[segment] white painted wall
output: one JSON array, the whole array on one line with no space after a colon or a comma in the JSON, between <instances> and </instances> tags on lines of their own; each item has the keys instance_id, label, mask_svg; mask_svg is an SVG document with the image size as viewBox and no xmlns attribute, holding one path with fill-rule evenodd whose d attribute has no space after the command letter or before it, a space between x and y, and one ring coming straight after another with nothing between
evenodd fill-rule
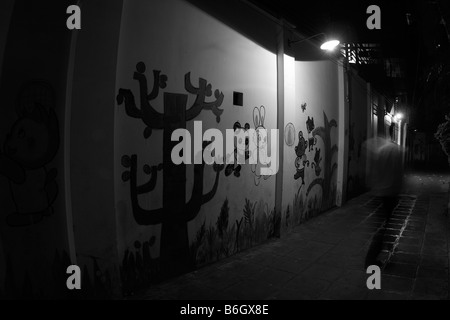
<instances>
[{"instance_id":1,"label":"white painted wall","mask_svg":"<svg viewBox=\"0 0 450 320\"><path fill-rule=\"evenodd\" d=\"M286 124L291 123L295 126L295 144L291 146L285 145L285 150L284 178L283 211L286 216L287 206L290 211L290 221L286 224L293 225L310 218L312 213L308 206L308 202L317 198L317 206L320 206L323 196L320 185L315 185L307 196L307 190L314 180L324 177L325 142L317 136L317 143L311 151L307 148L305 154L310 166L299 165L305 168L304 180L306 184L302 185L302 178L295 180L294 177L297 171L295 164L297 157L295 149L299 142L299 131L307 141L313 135L308 135L306 123L309 117L314 119L315 128L324 126L324 111L329 120L339 121L339 102L338 69L337 65L330 61L319 61L307 62L295 61L287 59L285 70L286 74L286 101L285 118ZM322 169L318 176L312 166L316 152L316 148L320 150L321 161L318 166ZM332 128L331 133L331 147L338 143L338 128ZM302 205L294 204L296 195L302 198ZM336 188L336 169L331 180L332 185ZM331 159L331 166L337 161L337 153L334 153ZM306 111L302 110L301 105L307 103Z\"/></svg>"},{"instance_id":2,"label":"white painted wall","mask_svg":"<svg viewBox=\"0 0 450 320\"><path fill-rule=\"evenodd\" d=\"M216 128L221 130L232 129L235 122L248 123L254 128L253 113L255 107L265 106L266 114L264 125L266 129L276 128L277 110L277 84L276 55L270 52L196 7L183 0L153 1L132 1L124 1L118 60L116 88L128 88L132 90L139 105L139 91L137 83L132 77L137 62L142 61L146 63L149 88L153 84L152 69L160 70L168 76L167 87L163 92L180 93L187 93L184 87L184 75L191 71L191 80L195 86L200 76L212 84L212 90L218 89L224 93L224 101L221 107L224 111L219 124L215 121L215 116L209 111L204 111L194 120L203 122L203 129ZM142 121L128 117L123 107L115 105L115 161L116 207L118 219L119 245L119 253L132 246L135 240L146 241L153 235L159 238L160 226L138 226L133 217L130 203L129 184L120 179L124 170L120 162L123 154L137 154L140 168L145 163L156 165L162 162L162 130L155 130L152 136L146 141L142 134L145 127ZM229 199L230 213L230 225L242 217L245 198L264 202L268 208L273 208L275 199L275 176L267 180L261 179L259 186L255 185L254 176L249 165L244 165L239 179L233 175L226 177L221 174L218 190L213 200L203 206L198 216L189 226L190 240L194 238L198 229L206 220L206 226L215 224L225 198ZM162 206L162 179L159 179L156 190L140 198L141 205L148 209L158 208ZM210 191L216 174L208 165L205 169L204 183L204 192ZM190 198L193 181L193 166L187 166L187 192L186 199ZM244 93L244 107L233 106L233 90ZM153 105L159 112L163 112L163 99L161 93ZM192 105L195 96L189 95L188 106ZM193 134L193 120L187 124ZM159 244L157 242L153 254L157 256ZM142 173L142 182L146 179Z\"/></svg>"}]
</instances>

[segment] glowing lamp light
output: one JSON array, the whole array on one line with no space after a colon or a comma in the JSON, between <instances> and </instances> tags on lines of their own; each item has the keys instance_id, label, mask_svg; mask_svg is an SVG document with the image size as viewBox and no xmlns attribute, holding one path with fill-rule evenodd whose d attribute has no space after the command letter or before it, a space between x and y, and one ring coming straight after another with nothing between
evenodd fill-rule
<instances>
[{"instance_id":1,"label":"glowing lamp light","mask_svg":"<svg viewBox=\"0 0 450 320\"><path fill-rule=\"evenodd\" d=\"M329 51L333 51L340 43L340 41L338 40L331 40L323 43L320 47L322 50Z\"/></svg>"},{"instance_id":2,"label":"glowing lamp light","mask_svg":"<svg viewBox=\"0 0 450 320\"><path fill-rule=\"evenodd\" d=\"M401 121L403 118L404 117L402 113L399 113L395 115L394 119L397 121Z\"/></svg>"}]
</instances>

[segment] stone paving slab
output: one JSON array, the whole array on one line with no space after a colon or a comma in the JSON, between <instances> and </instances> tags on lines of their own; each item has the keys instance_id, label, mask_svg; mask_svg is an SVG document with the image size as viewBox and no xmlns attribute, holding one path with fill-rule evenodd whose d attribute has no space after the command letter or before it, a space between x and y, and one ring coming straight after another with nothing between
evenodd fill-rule
<instances>
[{"instance_id":1,"label":"stone paving slab","mask_svg":"<svg viewBox=\"0 0 450 320\"><path fill-rule=\"evenodd\" d=\"M450 180L450 176L410 174L406 176L405 190L386 232L383 257L387 258L382 269L381 290L368 290L366 283L369 276L364 268L364 260L372 237L384 221L380 212L381 200L366 194L351 200L345 206L325 213L297 227L289 234L281 239L271 241L194 272L152 287L146 293L133 297L137 299L193 299L203 300L216 299L237 300L244 299L261 300L338 299L361 300L449 299L449 223L447 214L448 194L448 185L442 183L444 179Z\"/></svg>"}]
</instances>

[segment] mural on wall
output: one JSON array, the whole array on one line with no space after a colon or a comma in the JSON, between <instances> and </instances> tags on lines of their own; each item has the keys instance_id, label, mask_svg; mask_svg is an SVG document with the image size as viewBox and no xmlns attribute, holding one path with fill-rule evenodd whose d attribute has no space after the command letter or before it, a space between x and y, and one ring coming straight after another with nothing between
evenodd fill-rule
<instances>
[{"instance_id":1,"label":"mural on wall","mask_svg":"<svg viewBox=\"0 0 450 320\"><path fill-rule=\"evenodd\" d=\"M306 150L308 146L308 143L303 136L303 132L301 130L299 133L298 139L299 138L298 144L295 148L296 158L295 162L296 172L293 179L297 180L302 177L302 185L306 184L305 183L305 169L308 165L309 168L309 162L306 155Z\"/></svg>"},{"instance_id":2,"label":"mural on wall","mask_svg":"<svg viewBox=\"0 0 450 320\"><path fill-rule=\"evenodd\" d=\"M242 166L238 163L238 159L243 159L248 160L251 153L249 149L249 138L246 137L244 147L242 147L242 141L237 141L239 142L235 145L234 156L234 164L228 164L225 169L225 175L229 177L233 172L235 177L240 177L240 173ZM248 131L250 128L250 124L246 123L243 128L239 122L235 122L233 128L236 133L240 130ZM227 155L228 158L232 155Z\"/></svg>"},{"instance_id":3,"label":"mural on wall","mask_svg":"<svg viewBox=\"0 0 450 320\"><path fill-rule=\"evenodd\" d=\"M315 171L315 173L317 177L320 176L321 170L320 163L322 160L320 153L320 149L316 148L315 154L314 161L311 165L311 166Z\"/></svg>"},{"instance_id":4,"label":"mural on wall","mask_svg":"<svg viewBox=\"0 0 450 320\"><path fill-rule=\"evenodd\" d=\"M18 227L31 225L41 222L44 218L53 215L53 205L58 195L58 186L56 180L57 172L55 168L47 168L48 164L54 159L59 148L59 129L57 116L54 110L53 91L50 85L44 82L32 82L23 86L18 97L18 103L16 108L17 118L5 140L3 150L0 154L0 174L9 180L10 192L16 210L6 216L6 221L9 226Z\"/></svg>"},{"instance_id":5,"label":"mural on wall","mask_svg":"<svg viewBox=\"0 0 450 320\"><path fill-rule=\"evenodd\" d=\"M338 149L337 145L331 146L331 128L337 128L337 122L334 120L329 121L324 111L323 113L324 119L324 126L315 128L312 132L313 138L319 137L322 139L324 146L323 155L324 153L323 178L317 178L311 182L306 193L307 197L315 186L321 186L322 192L322 198L321 211L323 211L333 206L336 196L336 186L332 182L332 178L337 169L337 162L332 164L333 155L337 154ZM320 154L316 153L320 157Z\"/></svg>"},{"instance_id":6,"label":"mural on wall","mask_svg":"<svg viewBox=\"0 0 450 320\"><path fill-rule=\"evenodd\" d=\"M125 297L126 296L130 295L136 291L147 288L149 285L159 280L160 270L159 258L152 258L151 250L155 245L156 239L153 235L148 241L141 242L139 241L135 241L134 246L134 251L127 249L125 252L120 269L120 275L122 282L122 291Z\"/></svg>"},{"instance_id":7,"label":"mural on wall","mask_svg":"<svg viewBox=\"0 0 450 320\"><path fill-rule=\"evenodd\" d=\"M190 108L186 109L188 94L164 93L164 113L160 113L153 108L151 102L158 97L160 89L164 89L168 78L159 71L153 70L153 91L148 95L146 72L146 65L140 61L136 66L133 79L138 81L140 90L140 108L137 107L132 90L120 88L116 99L119 106L124 104L126 113L130 117L142 120L146 126L144 136L147 140L151 135L153 129L163 130L163 164L144 167L144 172L150 175L150 180L141 186L137 184L138 169L138 160L137 155L123 155L122 160L122 166L127 169L122 176L123 181L130 183L130 193L133 215L137 223L141 225L153 225L162 224L161 233L160 255L161 271L163 277L168 277L180 274L192 268L188 235L188 223L196 218L202 206L213 199L217 191L220 174L225 165L212 165L215 172L215 182L210 192L204 193L203 186L205 163L193 165L194 169L194 183L191 199L186 203L186 164L176 165L171 161L171 151L178 142L171 141L171 136L174 130L186 127L186 122L194 119L204 110L212 112L216 117L216 121L220 123L220 117L223 112L220 108L224 98L223 94L217 89L214 93L215 101L206 102L206 98L212 97L212 85L200 77L198 88L191 83L190 72L185 75L184 85L187 92L196 95L196 100ZM158 176L159 171L163 171L163 207L153 210L146 210L139 205L138 196L154 191ZM204 149L212 142L203 142Z\"/></svg>"},{"instance_id":8,"label":"mural on wall","mask_svg":"<svg viewBox=\"0 0 450 320\"><path fill-rule=\"evenodd\" d=\"M261 159L261 155L266 156L268 155L268 135L262 135L260 131L262 129L266 129L264 125L266 114L264 105L259 108L255 107L253 113L253 120L256 132L254 137L252 137L256 146L257 146L257 150L249 150L252 152L256 152L258 159L257 164L251 164L251 170L254 175L254 180L255 186L260 186L261 179L268 180L272 175L261 175L260 171L262 164L260 163L268 163L268 158Z\"/></svg>"},{"instance_id":9,"label":"mural on wall","mask_svg":"<svg viewBox=\"0 0 450 320\"><path fill-rule=\"evenodd\" d=\"M313 134L312 133L315 128L314 120L313 116L312 118L308 117L308 121L307 119L306 124L308 135L308 140L309 152L315 148L312 148L316 145L317 141L315 137L311 135Z\"/></svg>"},{"instance_id":10,"label":"mural on wall","mask_svg":"<svg viewBox=\"0 0 450 320\"><path fill-rule=\"evenodd\" d=\"M191 245L192 258L197 267L209 263L222 259L246 249L271 238L280 236L281 224L281 214L277 214L275 209L269 210L268 204L264 201L257 201L253 202L246 198L242 211L242 217L235 220L235 223L230 223L229 218L229 200L225 199L216 222L207 227L206 220L197 232L195 240Z\"/></svg>"},{"instance_id":11,"label":"mural on wall","mask_svg":"<svg viewBox=\"0 0 450 320\"><path fill-rule=\"evenodd\" d=\"M285 141L286 145L290 147L294 146L295 142L295 138L296 134L294 125L292 123L288 123L285 128Z\"/></svg>"},{"instance_id":12,"label":"mural on wall","mask_svg":"<svg viewBox=\"0 0 450 320\"><path fill-rule=\"evenodd\" d=\"M183 125L187 121L193 120L203 110L208 110L213 112L216 117L216 121L220 123L220 117L223 111L220 107L223 101L224 96L219 90L215 90L214 95L217 100L207 103L205 99L212 96L212 87L205 79L199 78L199 88L193 86L190 79L190 73L185 74L185 87L186 91L197 96L193 105L187 110L181 105L186 104L187 94L182 94L164 93L166 113L162 114L155 110L150 103L158 97L160 89L164 89L167 85L168 77L157 70L153 70L153 87L151 93L148 95L147 79L145 75L146 69L145 63L139 62L136 66L136 72L134 72L133 79L139 81L141 107L137 109L133 93L128 89L120 89L117 97L117 101L120 106L124 103L127 115L134 118L142 120L146 126L143 134L146 139L150 137L153 129L166 129L167 124L165 120L169 117L175 117L171 120L179 120L176 124ZM179 114L175 113L182 110L181 114L185 116L184 119L179 119ZM185 128L181 126L179 128Z\"/></svg>"},{"instance_id":13,"label":"mural on wall","mask_svg":"<svg viewBox=\"0 0 450 320\"><path fill-rule=\"evenodd\" d=\"M307 108L307 103L303 103L301 106L302 112L305 113Z\"/></svg>"},{"instance_id":14,"label":"mural on wall","mask_svg":"<svg viewBox=\"0 0 450 320\"><path fill-rule=\"evenodd\" d=\"M333 206L336 196L336 183L332 181L335 172L337 168L337 163L332 164L333 157L337 152L337 146L331 147L331 128L337 128L337 122L334 120L329 121L324 111L324 126L315 128L313 118L308 117L306 123L307 129L310 134L310 138L306 141L302 131L299 132L297 145L294 149L296 157L295 162L296 171L294 176L294 180L302 179L299 187L295 193L292 202L292 208L289 204L285 210L285 227L288 228L292 225L298 225L306 221ZM321 193L312 192L316 186L321 186ZM319 137L323 142L323 148L317 147ZM313 157L310 164L308 157ZM312 181L307 180L313 177Z\"/></svg>"},{"instance_id":15,"label":"mural on wall","mask_svg":"<svg viewBox=\"0 0 450 320\"><path fill-rule=\"evenodd\" d=\"M18 245L4 254L4 280L1 284L4 298L12 299L41 299L45 298L62 299L109 298L111 290L111 279L108 273L102 273L95 258L93 258L93 276L85 265L82 274L83 291L69 291L66 285L67 275L67 267L73 264L66 249L59 246L64 246L64 241L49 241L47 235L55 232L55 225L51 223L39 229L38 225L54 214L58 195L57 168L49 168L49 164L54 161L60 146L60 135L53 87L47 81L33 81L23 85L18 94L15 112L17 117L9 129L0 156L0 174L9 181L9 192L14 208L14 212L6 212L5 226L14 230L20 227L27 235L24 239L8 238L9 243L14 242ZM42 268L49 269L48 273L43 274L34 272ZM19 237L22 233L13 233L5 232L7 238L14 234ZM20 247L22 242L27 248ZM35 254L38 260L32 260ZM24 228L31 225L34 228ZM28 251L33 247L33 253ZM17 267L22 264L24 268Z\"/></svg>"}]
</instances>

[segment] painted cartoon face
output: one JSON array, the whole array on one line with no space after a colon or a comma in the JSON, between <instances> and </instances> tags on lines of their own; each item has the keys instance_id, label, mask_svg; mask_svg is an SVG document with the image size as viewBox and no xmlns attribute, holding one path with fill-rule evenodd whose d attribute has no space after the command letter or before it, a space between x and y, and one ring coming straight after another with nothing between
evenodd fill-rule
<instances>
[{"instance_id":1,"label":"painted cartoon face","mask_svg":"<svg viewBox=\"0 0 450 320\"><path fill-rule=\"evenodd\" d=\"M312 118L308 117L308 121L307 119L306 123L308 134L309 134L315 129L314 118Z\"/></svg>"},{"instance_id":2,"label":"painted cartoon face","mask_svg":"<svg viewBox=\"0 0 450 320\"><path fill-rule=\"evenodd\" d=\"M303 133L304 132L300 131L298 137L299 139L298 144L295 148L295 150L297 157L302 157L305 153L306 148L307 150L307 143L304 137L303 138Z\"/></svg>"},{"instance_id":3,"label":"painted cartoon face","mask_svg":"<svg viewBox=\"0 0 450 320\"><path fill-rule=\"evenodd\" d=\"M240 155L241 154L248 153L249 151L249 139L242 135L243 136L238 138L236 148ZM243 128L240 123L236 122L233 127L236 134L239 136L240 133L242 133L241 129L245 132L250 129L250 124L246 123Z\"/></svg>"},{"instance_id":4,"label":"painted cartoon face","mask_svg":"<svg viewBox=\"0 0 450 320\"><path fill-rule=\"evenodd\" d=\"M4 151L7 156L26 167L34 167L36 163L40 162L41 159L44 158L49 147L49 133L46 125L42 122L38 122L28 118L22 118L17 121L12 128L10 133L7 137L4 146Z\"/></svg>"},{"instance_id":5,"label":"painted cartoon face","mask_svg":"<svg viewBox=\"0 0 450 320\"><path fill-rule=\"evenodd\" d=\"M266 107L262 106L259 109L255 107L253 114L253 119L256 133L254 137L254 141L256 144L258 148L266 148L267 146L267 131L265 135L264 133L263 135L263 130L265 130L264 121L265 123L265 108Z\"/></svg>"},{"instance_id":6,"label":"painted cartoon face","mask_svg":"<svg viewBox=\"0 0 450 320\"><path fill-rule=\"evenodd\" d=\"M260 148L265 148L267 145L267 132L263 133L263 132L260 127L260 129L256 129L256 131L257 137L256 137L259 149Z\"/></svg>"}]
</instances>

